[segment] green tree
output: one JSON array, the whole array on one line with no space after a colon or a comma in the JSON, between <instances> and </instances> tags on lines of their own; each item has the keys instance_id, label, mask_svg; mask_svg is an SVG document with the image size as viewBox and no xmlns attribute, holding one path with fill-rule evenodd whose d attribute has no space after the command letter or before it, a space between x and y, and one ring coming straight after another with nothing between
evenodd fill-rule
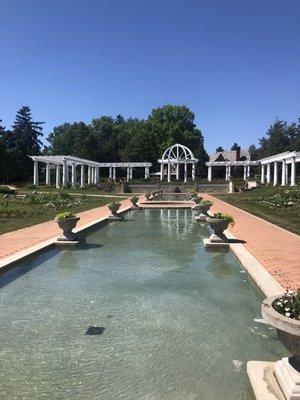
<instances>
[{"instance_id":1,"label":"green tree","mask_svg":"<svg viewBox=\"0 0 300 400\"><path fill-rule=\"evenodd\" d=\"M218 146L215 151L218 152L223 152L224 150L225 149L221 146Z\"/></svg>"},{"instance_id":2,"label":"green tree","mask_svg":"<svg viewBox=\"0 0 300 400\"><path fill-rule=\"evenodd\" d=\"M236 142L232 145L231 150L238 150L240 147Z\"/></svg>"},{"instance_id":3,"label":"green tree","mask_svg":"<svg viewBox=\"0 0 300 400\"><path fill-rule=\"evenodd\" d=\"M6 145L12 161L9 180L16 181L28 181L32 175L32 162L28 156L29 155L36 155L40 154L42 143L39 138L42 136L42 126L43 122L32 121L31 110L29 106L23 106L18 111L16 115L15 120L12 126L12 130L7 132L6 137Z\"/></svg>"}]
</instances>

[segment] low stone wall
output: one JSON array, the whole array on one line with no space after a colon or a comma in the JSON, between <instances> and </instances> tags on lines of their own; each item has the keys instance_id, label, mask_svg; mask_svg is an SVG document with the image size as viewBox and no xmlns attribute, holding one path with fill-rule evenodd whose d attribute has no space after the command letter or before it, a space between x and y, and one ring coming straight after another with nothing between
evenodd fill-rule
<instances>
[{"instance_id":1,"label":"low stone wall","mask_svg":"<svg viewBox=\"0 0 300 400\"><path fill-rule=\"evenodd\" d=\"M182 194L194 189L197 187L198 192L204 192L208 193L215 192L228 192L228 183L209 183L187 184L179 184L175 183L167 184L133 184L129 183L127 186L129 190L133 193L144 193L148 191L150 192L162 189L166 193L173 193L175 188L179 188Z\"/></svg>"}]
</instances>

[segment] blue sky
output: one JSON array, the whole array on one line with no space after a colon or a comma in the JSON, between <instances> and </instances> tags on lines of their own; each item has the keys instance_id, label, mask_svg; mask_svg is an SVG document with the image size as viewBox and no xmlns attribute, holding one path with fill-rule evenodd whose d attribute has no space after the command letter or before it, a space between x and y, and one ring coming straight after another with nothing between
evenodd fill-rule
<instances>
[{"instance_id":1,"label":"blue sky","mask_svg":"<svg viewBox=\"0 0 300 400\"><path fill-rule=\"evenodd\" d=\"M8 128L11 124L17 109L23 105L30 105L35 119L45 121L44 133L46 137L53 127L64 122L81 121L89 122L94 117L105 115L146 118L153 108L166 104L185 104L195 113L197 126L203 131L207 151L213 151L219 144L228 147L235 141L246 147L258 140L277 117L291 122L300 117L300 0L159 0L50 0L0 0L0 45L1 51L0 80L0 117Z\"/></svg>"}]
</instances>

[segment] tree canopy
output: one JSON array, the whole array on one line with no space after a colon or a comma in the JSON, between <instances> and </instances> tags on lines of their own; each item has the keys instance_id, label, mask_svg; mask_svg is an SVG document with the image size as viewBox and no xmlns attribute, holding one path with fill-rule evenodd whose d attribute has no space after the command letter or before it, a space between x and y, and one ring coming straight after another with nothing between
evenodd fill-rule
<instances>
[{"instance_id":1,"label":"tree canopy","mask_svg":"<svg viewBox=\"0 0 300 400\"><path fill-rule=\"evenodd\" d=\"M280 120L276 120L269 128L265 136L259 139L259 148L252 144L249 148L249 151L253 159L258 159L266 157L287 151L300 151L300 118L298 122L294 122L289 124L285 121Z\"/></svg>"}]
</instances>

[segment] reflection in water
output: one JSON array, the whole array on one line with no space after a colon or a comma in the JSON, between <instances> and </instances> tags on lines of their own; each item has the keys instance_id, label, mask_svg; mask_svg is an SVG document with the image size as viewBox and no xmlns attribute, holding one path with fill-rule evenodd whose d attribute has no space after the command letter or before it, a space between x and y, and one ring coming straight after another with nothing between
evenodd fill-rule
<instances>
[{"instance_id":1,"label":"reflection in water","mask_svg":"<svg viewBox=\"0 0 300 400\"><path fill-rule=\"evenodd\" d=\"M207 265L207 270L208 272L213 274L215 277L220 278L225 278L237 272L235 270L230 263L226 261L227 255L227 253L219 252L221 253L212 253L212 258L211 262Z\"/></svg>"}]
</instances>

